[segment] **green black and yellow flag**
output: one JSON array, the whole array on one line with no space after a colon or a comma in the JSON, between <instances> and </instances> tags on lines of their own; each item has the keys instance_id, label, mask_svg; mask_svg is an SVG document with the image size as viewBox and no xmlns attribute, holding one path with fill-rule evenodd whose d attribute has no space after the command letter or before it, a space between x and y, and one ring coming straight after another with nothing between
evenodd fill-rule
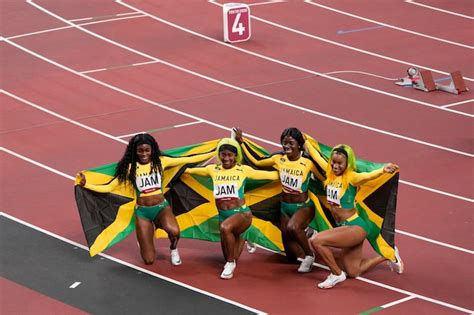
<instances>
[{"instance_id":1,"label":"green black and yellow flag","mask_svg":"<svg viewBox=\"0 0 474 315\"><path fill-rule=\"evenodd\" d=\"M105 250L123 239L135 229L135 191L123 185L111 193L98 193L83 188L75 183L76 200L84 231L92 256ZM218 213L213 196L213 186L211 178L187 174L183 174L184 168L195 165L185 165L167 169L163 177L163 187L166 198L171 204L181 230L181 237L211 241L220 241ZM394 230L398 177L398 173L384 175L363 185L356 196L356 206L360 216L372 226L372 233L368 237L370 243L378 253L389 259L394 259ZM280 252L284 251L279 227L280 215L280 201L281 187L279 181L257 180L248 179L245 188L246 203L251 209L253 216L252 226L244 233L244 238L273 251ZM310 195L316 207L315 217L310 226L316 230L321 231L334 227L335 222L327 206L325 192L320 181L313 179L310 185ZM219 139L199 144L167 150L163 153L172 156L186 156L205 153L216 149ZM90 183L96 184L107 183L113 178L116 164L110 164L83 172ZM259 157L267 156L270 152L245 138L245 143L253 154ZM382 167L384 165L361 160L357 160L357 170L363 172ZM327 159L331 149L311 139L312 145ZM163 230L158 229L155 233L155 237L168 237ZM255 167L244 154L244 163Z\"/></svg>"},{"instance_id":2,"label":"green black and yellow flag","mask_svg":"<svg viewBox=\"0 0 474 315\"><path fill-rule=\"evenodd\" d=\"M126 237L135 229L135 191L128 186L120 186L114 191L110 193L98 193L81 187L76 179L75 193L78 209L91 256L95 255L112 246ZM214 241L220 241L218 214L214 201L212 179L183 173L185 168L193 165L188 164L167 169L163 175L163 188L166 198L171 204L181 230L181 237ZM267 210L266 204L270 201L274 203L279 201L268 198L269 194L278 195L281 190L278 182L249 180L246 190L253 192L250 196L246 195L247 204L251 207L254 217L252 225L242 237L274 251L283 251L280 231L271 221L276 222L279 217L279 210L276 206L271 213ZM219 139L199 144L167 150L164 154L175 157L206 153L215 150ZM115 173L115 163L88 170L83 172L86 177L87 182L94 184L104 184L112 180ZM159 228L155 233L155 237L167 237L166 233Z\"/></svg>"},{"instance_id":3,"label":"green black and yellow flag","mask_svg":"<svg viewBox=\"0 0 474 315\"><path fill-rule=\"evenodd\" d=\"M369 224L371 232L367 239L376 252L388 259L395 260L394 256L395 216L399 175L398 171L393 174L385 174L376 179L369 181L360 187L356 196L356 208L360 217L362 218ZM309 195L315 205L315 217L309 226L318 231L323 231L332 228L336 225L328 206L324 187L320 181L312 178L309 186L310 188ZM243 145L247 146L248 152L258 159L270 154L264 148L245 138ZM369 172L373 170L381 168L384 164L371 162L359 159L356 163L358 172ZM307 136L310 143L321 154L324 159L328 160L331 150L331 148ZM277 196L269 192L265 192L267 197L267 201L272 200ZM248 158L244 156L245 162L253 166ZM319 171L324 174L324 169ZM276 206L272 203L271 207Z\"/></svg>"}]
</instances>

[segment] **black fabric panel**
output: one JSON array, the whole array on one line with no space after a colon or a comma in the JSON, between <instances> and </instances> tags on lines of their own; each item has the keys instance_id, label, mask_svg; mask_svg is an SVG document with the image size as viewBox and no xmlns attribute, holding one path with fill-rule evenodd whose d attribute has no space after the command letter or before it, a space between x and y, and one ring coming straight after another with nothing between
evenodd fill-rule
<instances>
[{"instance_id":1,"label":"black fabric panel","mask_svg":"<svg viewBox=\"0 0 474 315\"><path fill-rule=\"evenodd\" d=\"M278 227L280 226L280 195L276 195L272 197L264 200L251 206L250 206L253 216L263 220L269 221L273 224Z\"/></svg>"},{"instance_id":2,"label":"black fabric panel","mask_svg":"<svg viewBox=\"0 0 474 315\"><path fill-rule=\"evenodd\" d=\"M133 200L133 199L109 193L98 193L84 188L77 185L75 187L75 197L81 221L87 242L90 247L101 232L115 220L119 208L123 205Z\"/></svg>"},{"instance_id":3,"label":"black fabric panel","mask_svg":"<svg viewBox=\"0 0 474 315\"><path fill-rule=\"evenodd\" d=\"M166 199L170 202L175 216L188 212L198 206L209 201L197 193L181 181L176 181L173 185L171 189L165 194Z\"/></svg>"},{"instance_id":4,"label":"black fabric panel","mask_svg":"<svg viewBox=\"0 0 474 315\"><path fill-rule=\"evenodd\" d=\"M382 218L385 218L386 214L386 210L391 206L394 210L396 207L396 200L398 185L398 180L399 174L397 174L388 181L380 187L374 192L365 199L364 202L371 210Z\"/></svg>"},{"instance_id":5,"label":"black fabric panel","mask_svg":"<svg viewBox=\"0 0 474 315\"><path fill-rule=\"evenodd\" d=\"M375 192L367 198L364 201L369 208L384 219L380 234L391 247L395 247L395 226L396 214L397 200L398 186L399 174L396 174Z\"/></svg>"}]
</instances>

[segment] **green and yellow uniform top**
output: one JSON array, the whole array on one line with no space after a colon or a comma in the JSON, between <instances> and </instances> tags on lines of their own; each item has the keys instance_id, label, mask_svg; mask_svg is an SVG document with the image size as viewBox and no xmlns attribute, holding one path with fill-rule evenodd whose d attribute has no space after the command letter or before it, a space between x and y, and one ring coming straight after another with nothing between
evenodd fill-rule
<instances>
[{"instance_id":1,"label":"green and yellow uniform top","mask_svg":"<svg viewBox=\"0 0 474 315\"><path fill-rule=\"evenodd\" d=\"M213 195L216 200L244 199L244 188L247 179L260 180L277 180L279 177L277 171L268 171L256 170L249 166L238 164L229 169L223 168L221 164L213 164L205 167L191 168L186 169L185 173L203 176L210 176L213 182Z\"/></svg>"},{"instance_id":2,"label":"green and yellow uniform top","mask_svg":"<svg viewBox=\"0 0 474 315\"><path fill-rule=\"evenodd\" d=\"M136 163L136 189L137 198L161 194L163 193L162 188L162 178L161 174L152 172L151 163L144 164ZM201 162L206 159L210 158L215 155L214 151L209 153L196 155L185 157L172 157L163 155L159 157L164 171L167 168L185 164ZM119 184L118 178L114 178L110 183L103 185L92 184L86 183L84 187L91 190L102 193L108 193L114 190Z\"/></svg>"},{"instance_id":3,"label":"green and yellow uniform top","mask_svg":"<svg viewBox=\"0 0 474 315\"><path fill-rule=\"evenodd\" d=\"M355 197L357 193L357 187L367 182L380 176L384 173L382 168L369 172L359 173L352 170L347 170L340 176L331 175L326 182L326 193L327 201L331 204L339 206L342 208L351 209L355 208Z\"/></svg>"},{"instance_id":4,"label":"green and yellow uniform top","mask_svg":"<svg viewBox=\"0 0 474 315\"><path fill-rule=\"evenodd\" d=\"M342 175L338 176L331 174L325 182L326 188L326 194L327 200L330 204L340 206L341 208L352 209L355 207L355 197L357 193L357 187L370 180L377 178L383 174L383 168L381 168L371 172L365 173L361 173L351 170L346 170ZM327 169L328 163L322 156L320 152L315 149L311 144L307 143L306 147L310 155L319 165L322 169Z\"/></svg>"},{"instance_id":5,"label":"green and yellow uniform top","mask_svg":"<svg viewBox=\"0 0 474 315\"><path fill-rule=\"evenodd\" d=\"M279 153L266 157L258 159L250 152L246 145L242 146L247 158L258 167L274 167L279 173L279 177L284 193L300 193L307 192L312 172L319 181L324 181L324 178L315 165L312 160L302 155L297 160L293 161L289 160L285 154Z\"/></svg>"}]
</instances>

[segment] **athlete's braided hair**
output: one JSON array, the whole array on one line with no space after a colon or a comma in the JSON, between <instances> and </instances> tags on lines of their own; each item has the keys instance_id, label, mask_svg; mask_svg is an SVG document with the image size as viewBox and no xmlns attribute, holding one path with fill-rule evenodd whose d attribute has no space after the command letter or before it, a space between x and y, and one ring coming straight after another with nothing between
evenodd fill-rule
<instances>
[{"instance_id":1,"label":"athlete's braided hair","mask_svg":"<svg viewBox=\"0 0 474 315\"><path fill-rule=\"evenodd\" d=\"M117 165L116 170L115 177L117 177L120 183L124 183L128 180L131 185L137 189L136 184L137 155L136 151L138 146L143 144L147 144L151 146L151 167L150 174L155 173L162 175L163 173L162 165L160 159L161 152L157 142L151 135L145 133L141 133L136 135L131 138L127 146L123 156Z\"/></svg>"},{"instance_id":2,"label":"athlete's braided hair","mask_svg":"<svg viewBox=\"0 0 474 315\"><path fill-rule=\"evenodd\" d=\"M293 138L297 141L299 148L301 151L304 150L304 146L305 140L302 133L301 132L298 128L290 127L291 128L286 128L282 133L280 138L280 142L282 145L283 139L287 136L289 136Z\"/></svg>"}]
</instances>

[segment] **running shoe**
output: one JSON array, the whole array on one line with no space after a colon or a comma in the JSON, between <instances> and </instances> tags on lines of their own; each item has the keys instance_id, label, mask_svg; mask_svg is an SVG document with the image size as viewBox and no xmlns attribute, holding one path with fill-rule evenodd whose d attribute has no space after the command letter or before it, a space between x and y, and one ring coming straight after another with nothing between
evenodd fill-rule
<instances>
[{"instance_id":1,"label":"running shoe","mask_svg":"<svg viewBox=\"0 0 474 315\"><path fill-rule=\"evenodd\" d=\"M305 256L305 257L302 261L298 269L298 272L301 273L307 273L311 271L313 267L313 264L315 260L315 257L313 256Z\"/></svg>"},{"instance_id":2,"label":"running shoe","mask_svg":"<svg viewBox=\"0 0 474 315\"><path fill-rule=\"evenodd\" d=\"M170 251L171 261L172 265L173 265L177 266L182 264L179 253L177 249L173 249L171 250Z\"/></svg>"},{"instance_id":3,"label":"running shoe","mask_svg":"<svg viewBox=\"0 0 474 315\"><path fill-rule=\"evenodd\" d=\"M340 275L335 275L332 273L329 275L325 281L318 284L318 287L322 289L328 289L333 287L337 284L346 280L346 275L344 271L343 272L342 270Z\"/></svg>"},{"instance_id":4,"label":"running shoe","mask_svg":"<svg viewBox=\"0 0 474 315\"><path fill-rule=\"evenodd\" d=\"M253 242L247 241L246 240L246 245L247 251L251 254L256 252L256 246Z\"/></svg>"},{"instance_id":5,"label":"running shoe","mask_svg":"<svg viewBox=\"0 0 474 315\"><path fill-rule=\"evenodd\" d=\"M397 272L395 273L402 274L404 271L404 264L400 256L398 248L395 245L395 256L396 260L394 261L390 261L388 262L391 270Z\"/></svg>"},{"instance_id":6,"label":"running shoe","mask_svg":"<svg viewBox=\"0 0 474 315\"><path fill-rule=\"evenodd\" d=\"M225 264L223 272L222 272L220 277L223 279L230 279L233 277L233 273L236 267L236 262L234 261L230 262L228 262Z\"/></svg>"}]
</instances>

